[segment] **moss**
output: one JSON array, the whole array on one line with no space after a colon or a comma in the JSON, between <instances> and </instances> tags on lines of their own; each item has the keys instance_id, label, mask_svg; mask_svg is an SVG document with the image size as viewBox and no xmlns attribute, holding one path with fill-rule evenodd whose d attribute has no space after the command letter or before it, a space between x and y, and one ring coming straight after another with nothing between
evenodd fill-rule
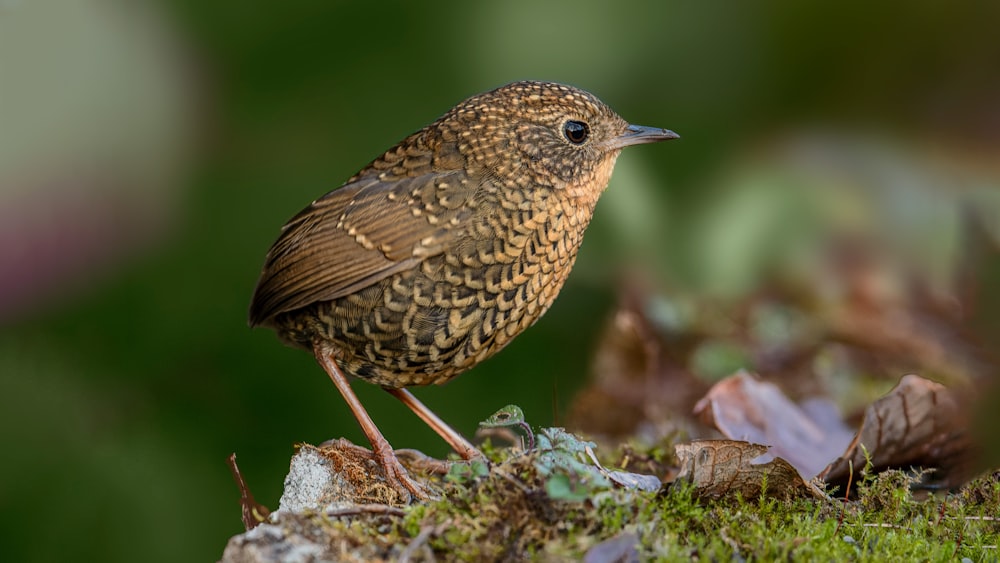
<instances>
[{"instance_id":1,"label":"moss","mask_svg":"<svg viewBox=\"0 0 1000 563\"><path fill-rule=\"evenodd\" d=\"M583 499L554 498L545 491L549 476L539 469L540 452L514 455L510 450L491 450L489 471L468 471L444 482L442 499L409 507L403 517L368 515L345 518L286 518L287 525L303 529L312 525L311 538L322 536L330 548L355 558L399 558L407 549L412 560L440 559L469 561L525 559L536 560L577 560L599 543L616 538L636 538L635 550L641 560L688 561L692 558L714 560L780 560L869 561L900 560L941 561L968 558L974 561L996 561L1000 530L1000 472L977 479L955 494L913 492L921 473L890 471L867 476L858 483L850 501L763 497L698 500L691 485L678 484L650 494L613 488L593 488ZM632 460L654 460L657 455L625 448L620 458L607 463L625 467Z\"/></svg>"}]
</instances>

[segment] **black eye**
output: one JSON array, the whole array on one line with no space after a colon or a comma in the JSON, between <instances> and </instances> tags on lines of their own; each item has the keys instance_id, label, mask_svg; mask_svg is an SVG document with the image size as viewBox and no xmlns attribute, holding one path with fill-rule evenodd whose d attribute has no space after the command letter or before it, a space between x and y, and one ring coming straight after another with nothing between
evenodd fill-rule
<instances>
[{"instance_id":1,"label":"black eye","mask_svg":"<svg viewBox=\"0 0 1000 563\"><path fill-rule=\"evenodd\" d=\"M586 141L589 135L589 126L584 122L572 120L566 122L563 126L563 131L566 138L573 144L581 144Z\"/></svg>"}]
</instances>

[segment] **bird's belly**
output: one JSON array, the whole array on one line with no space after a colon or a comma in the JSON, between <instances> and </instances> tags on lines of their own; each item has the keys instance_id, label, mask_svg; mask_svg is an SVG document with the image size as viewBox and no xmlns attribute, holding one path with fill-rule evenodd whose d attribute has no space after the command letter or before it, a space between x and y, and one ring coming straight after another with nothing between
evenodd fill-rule
<instances>
[{"instance_id":1,"label":"bird's belly","mask_svg":"<svg viewBox=\"0 0 1000 563\"><path fill-rule=\"evenodd\" d=\"M339 366L348 374L385 387L399 387L446 382L497 352L540 317L552 303L565 281L575 255L573 251L560 260L526 258L505 263L464 265L455 253L429 258L416 268L395 274L365 289L338 299L314 304L306 310L278 316L278 333L287 341L307 347L318 337L335 344Z\"/></svg>"}]
</instances>

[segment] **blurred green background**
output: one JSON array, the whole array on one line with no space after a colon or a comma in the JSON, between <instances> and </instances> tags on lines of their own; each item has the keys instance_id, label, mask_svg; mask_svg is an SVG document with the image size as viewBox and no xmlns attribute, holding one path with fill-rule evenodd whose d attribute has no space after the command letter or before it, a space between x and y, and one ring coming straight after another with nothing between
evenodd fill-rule
<instances>
[{"instance_id":1,"label":"blurred green background","mask_svg":"<svg viewBox=\"0 0 1000 563\"><path fill-rule=\"evenodd\" d=\"M664 290L733 299L762 285L776 262L804 268L829 230L847 229L878 238L941 291L953 289L958 266L968 263L968 232L984 243L975 272L978 287L995 287L1000 278L995 249L1000 230L998 193L1000 134L1000 46L995 33L1000 7L996 2L876 4L653 2L313 2L0 0L0 504L3 560L193 561L218 559L228 537L241 531L238 492L223 461L233 451L258 500L275 508L293 445L343 436L363 444L358 425L311 356L282 346L268 330L248 330L245 311L265 253L287 219L402 138L468 96L519 79L559 80L592 91L633 123L674 129L682 140L626 151L597 213L572 276L550 313L503 353L446 386L415 391L427 404L468 436L488 414L508 403L519 403L535 425L549 425L587 378L593 345L627 272L638 272ZM355 387L392 444L444 456L446 447L409 412L378 388ZM975 310L966 311L970 330L996 342L1000 296L981 290Z\"/></svg>"}]
</instances>

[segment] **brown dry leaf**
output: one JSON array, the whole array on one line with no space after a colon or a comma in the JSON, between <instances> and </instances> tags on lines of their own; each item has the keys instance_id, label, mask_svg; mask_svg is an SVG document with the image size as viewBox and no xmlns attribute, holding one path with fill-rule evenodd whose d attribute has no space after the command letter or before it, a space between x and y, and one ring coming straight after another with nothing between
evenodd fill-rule
<instances>
[{"instance_id":1,"label":"brown dry leaf","mask_svg":"<svg viewBox=\"0 0 1000 563\"><path fill-rule=\"evenodd\" d=\"M871 404L866 410L861 428L843 454L818 475L828 482L840 482L847 479L852 466L856 472L864 469L868 456L874 470L892 467L920 466L962 470L970 449L966 414L955 394L940 384L915 375L907 375L885 396Z\"/></svg>"},{"instance_id":2,"label":"brown dry leaf","mask_svg":"<svg viewBox=\"0 0 1000 563\"><path fill-rule=\"evenodd\" d=\"M801 477L794 467L780 457L760 464L761 456L768 452L768 446L733 440L705 440L675 445L675 452L681 468L676 480L686 479L694 484L696 495L701 498L718 498L739 493L745 498L755 498L763 494L771 497L788 498L806 495L825 499L824 493Z\"/></svg>"},{"instance_id":3,"label":"brown dry leaf","mask_svg":"<svg viewBox=\"0 0 1000 563\"><path fill-rule=\"evenodd\" d=\"M841 302L825 311L826 323L830 331L830 338L869 352L877 362L892 369L889 373L904 373L910 370L934 373L951 383L965 383L986 377L994 366L967 330L963 330L960 310L972 310L955 297L937 294L919 278L907 280L886 266L888 259L863 241L848 241L833 258L846 292Z\"/></svg>"},{"instance_id":4,"label":"brown dry leaf","mask_svg":"<svg viewBox=\"0 0 1000 563\"><path fill-rule=\"evenodd\" d=\"M628 283L621 291L618 308L604 330L593 364L593 375L589 384L577 394L571 406L567 422L567 428L593 435L615 437L630 436L643 429L652 433L654 440L688 423L687 414L706 386L686 369L687 358L697 338L691 335L673 335L668 339L649 316L650 293L636 283Z\"/></svg>"},{"instance_id":5,"label":"brown dry leaf","mask_svg":"<svg viewBox=\"0 0 1000 563\"><path fill-rule=\"evenodd\" d=\"M812 400L808 412L788 399L777 386L763 381L743 370L713 386L705 397L696 404L694 412L704 423L715 427L726 437L735 440L743 440L771 446L770 455L783 458L796 468L802 476L812 478L845 450L852 438L852 431L829 413L832 407L816 399Z\"/></svg>"}]
</instances>

